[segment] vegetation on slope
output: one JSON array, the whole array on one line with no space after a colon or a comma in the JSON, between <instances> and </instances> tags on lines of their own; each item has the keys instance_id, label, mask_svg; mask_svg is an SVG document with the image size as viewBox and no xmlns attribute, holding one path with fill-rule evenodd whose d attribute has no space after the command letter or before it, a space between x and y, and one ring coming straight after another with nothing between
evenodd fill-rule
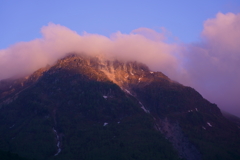
<instances>
[{"instance_id":1,"label":"vegetation on slope","mask_svg":"<svg viewBox=\"0 0 240 160\"><path fill-rule=\"evenodd\" d=\"M4 104L1 109L0 116L0 130L1 134L0 141L1 141L0 148L9 151L17 153L21 156L38 159L84 159L88 160L93 159L125 159L129 160L134 159L178 159L178 155L173 149L171 145L159 132L154 129L152 117L148 115L141 109L137 100L123 92L117 85L107 80L106 77L97 75L87 67L82 67L81 70L76 70L69 65L65 66L60 69L56 66L44 73L42 77L33 85L19 94L17 99L9 104ZM53 128L57 131L60 137L61 151L58 156L54 156L57 151L57 140Z\"/></svg>"}]
</instances>

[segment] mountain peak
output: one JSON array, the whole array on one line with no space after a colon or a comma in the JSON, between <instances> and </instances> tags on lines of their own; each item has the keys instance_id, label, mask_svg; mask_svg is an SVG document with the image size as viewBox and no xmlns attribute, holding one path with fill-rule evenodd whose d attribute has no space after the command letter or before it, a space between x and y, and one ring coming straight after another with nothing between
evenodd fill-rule
<instances>
[{"instance_id":1,"label":"mountain peak","mask_svg":"<svg viewBox=\"0 0 240 160\"><path fill-rule=\"evenodd\" d=\"M216 159L220 156L224 159L236 159L240 157L239 153L239 128L223 117L218 107L205 99L191 87L187 87L173 81L161 72L153 72L146 65L133 61L110 60L100 56L91 57L84 55L71 54L59 60L52 66L47 66L38 70L27 77L11 80L0 80L0 118L1 142L0 149L11 151L30 158L45 159L79 159L91 159L91 155L97 155L97 159L111 159L119 157L119 159L150 159L177 159L181 158L189 160L194 159ZM209 153L210 148L216 149ZM34 147L39 145L39 148Z\"/></svg>"}]
</instances>

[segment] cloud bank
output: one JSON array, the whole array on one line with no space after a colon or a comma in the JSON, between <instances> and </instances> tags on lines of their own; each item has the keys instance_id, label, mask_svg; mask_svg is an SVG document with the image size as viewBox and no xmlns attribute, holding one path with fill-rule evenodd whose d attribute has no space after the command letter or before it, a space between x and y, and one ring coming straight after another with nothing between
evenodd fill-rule
<instances>
[{"instance_id":1,"label":"cloud bank","mask_svg":"<svg viewBox=\"0 0 240 160\"><path fill-rule=\"evenodd\" d=\"M48 26L42 27L41 32L43 37L29 42L19 42L6 49L0 51L0 80L17 75L26 75L31 73L36 70L49 64L53 64L58 59L63 57L68 53L74 52L79 53L85 53L91 55L97 55L102 54L110 58L115 58L125 60L135 60L147 64L153 71L161 71L172 79L184 84L192 87L199 91L204 97L217 104L223 109L228 111L236 115L240 116L240 100L237 95L240 95L240 63L240 14L236 14L230 13L226 14L218 13L215 18L206 20L204 24L204 29L201 34L201 41L189 44L176 43L166 44L167 37L164 32L160 33L148 28L140 28L133 31L129 34L123 34L119 32L112 34L109 38L101 35L84 33L81 35L63 26L50 23Z\"/></svg>"},{"instance_id":2,"label":"cloud bank","mask_svg":"<svg viewBox=\"0 0 240 160\"><path fill-rule=\"evenodd\" d=\"M240 116L240 97L239 99L240 91L240 24L240 14L227 13L227 14L218 13L214 19L208 19L204 24L204 29L201 34L202 38L202 41L197 43L192 44L188 44L185 46L184 57L186 61L183 66L188 74L188 80L187 84L195 88L206 98L212 102L216 103L219 107L224 109L236 115Z\"/></svg>"},{"instance_id":3,"label":"cloud bank","mask_svg":"<svg viewBox=\"0 0 240 160\"><path fill-rule=\"evenodd\" d=\"M173 55L169 54L177 50L177 45L164 43L163 40L165 39L164 35L153 30L145 28L140 28L129 34L123 34L119 32L112 34L110 38L101 35L84 33L82 36L73 31L63 26L50 23L48 26L44 26L41 31L43 38L33 40L29 42L20 42L4 50L0 50L0 79L8 78L17 74L28 74L45 65L54 63L58 59L69 53L75 52L78 53L85 53L91 55L96 55L103 54L108 57L112 58L116 58L124 60L136 60L147 64L153 69L160 69L169 72L177 67L177 60Z\"/></svg>"}]
</instances>

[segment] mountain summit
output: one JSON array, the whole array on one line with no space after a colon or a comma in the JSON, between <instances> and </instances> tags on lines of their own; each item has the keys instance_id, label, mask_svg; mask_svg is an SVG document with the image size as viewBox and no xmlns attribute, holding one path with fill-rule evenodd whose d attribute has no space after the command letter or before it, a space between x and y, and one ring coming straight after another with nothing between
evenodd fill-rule
<instances>
[{"instance_id":1,"label":"mountain summit","mask_svg":"<svg viewBox=\"0 0 240 160\"><path fill-rule=\"evenodd\" d=\"M0 149L18 154L23 157L40 160L65 159L73 160L83 159L87 160L92 159L144 159L184 159L188 160L231 159L240 159L240 127L225 118L218 107L205 99L193 88L184 86L172 80L162 73L150 71L146 65L136 62L127 62L116 60L108 60L101 57L91 57L84 55L76 55L72 54L57 61L55 65L42 68L27 77L15 79L0 80Z\"/></svg>"}]
</instances>

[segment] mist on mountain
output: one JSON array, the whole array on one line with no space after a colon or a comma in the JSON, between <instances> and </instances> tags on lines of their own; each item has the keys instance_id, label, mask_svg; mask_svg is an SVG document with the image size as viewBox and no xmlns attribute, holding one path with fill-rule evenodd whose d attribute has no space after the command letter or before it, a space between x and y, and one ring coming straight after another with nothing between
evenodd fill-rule
<instances>
[{"instance_id":1,"label":"mist on mountain","mask_svg":"<svg viewBox=\"0 0 240 160\"><path fill-rule=\"evenodd\" d=\"M57 61L54 65L41 68L29 76L18 79L0 81L0 123L1 137L0 150L9 151L23 157L39 159L77 159L81 158L86 160L95 159L179 159L193 160L224 159L239 160L239 141L239 119L231 115L223 116L219 108L214 104L205 99L194 89L175 82L161 72L152 72L146 65L136 62L125 62L117 60L109 60L101 57L82 55L71 54Z\"/></svg>"},{"instance_id":2,"label":"mist on mountain","mask_svg":"<svg viewBox=\"0 0 240 160\"><path fill-rule=\"evenodd\" d=\"M240 116L240 101L238 97L240 94L240 73L238 69L240 66L239 59L240 61L240 14L236 14L230 13L226 14L218 13L215 18L205 21L203 30L199 41L191 44L173 43L166 43L167 37L164 31L160 33L148 28L140 28L133 31L129 34L125 34L117 32L108 37L100 35L85 33L79 34L61 25L51 23L47 26L42 27L41 31L43 38L33 40L29 42L20 42L0 51L0 79L4 79L16 76L28 75L36 70L49 64L53 64L59 59L64 57L69 53L82 53L93 56L104 56L113 59L117 59L127 61L136 61L141 62L149 66L151 70L157 71L161 71L172 79L189 86L193 87L201 93L204 97L217 104L223 109L228 111L236 115Z\"/></svg>"}]
</instances>

